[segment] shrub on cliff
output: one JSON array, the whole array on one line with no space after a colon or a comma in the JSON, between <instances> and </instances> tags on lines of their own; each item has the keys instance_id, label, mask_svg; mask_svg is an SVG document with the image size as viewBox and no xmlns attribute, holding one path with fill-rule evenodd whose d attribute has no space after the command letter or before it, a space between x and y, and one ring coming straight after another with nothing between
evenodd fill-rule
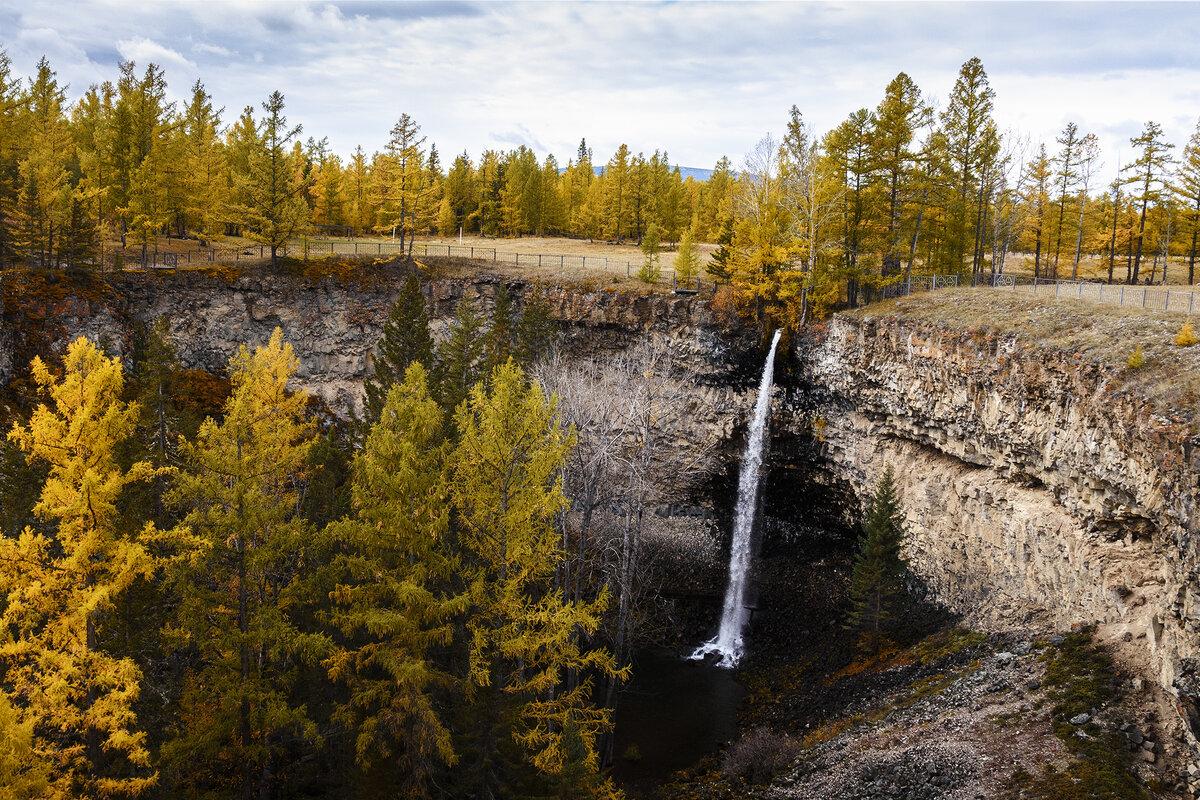
<instances>
[{"instance_id":1,"label":"shrub on cliff","mask_svg":"<svg viewBox=\"0 0 1200 800\"><path fill-rule=\"evenodd\" d=\"M859 541L859 551L855 558L850 593L853 607L849 617L849 627L862 630L864 647L871 653L878 652L883 628L894 612L894 608L903 591L903 580L907 570L907 562L901 554L905 533L903 514L895 487L893 470L889 464L880 480L869 506Z\"/></svg>"}]
</instances>

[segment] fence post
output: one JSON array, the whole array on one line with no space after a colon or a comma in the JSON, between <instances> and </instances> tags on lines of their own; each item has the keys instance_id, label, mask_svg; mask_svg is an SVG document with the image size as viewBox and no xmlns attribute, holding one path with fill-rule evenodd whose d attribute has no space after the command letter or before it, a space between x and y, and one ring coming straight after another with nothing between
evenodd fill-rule
<instances>
[{"instance_id":1,"label":"fence post","mask_svg":"<svg viewBox=\"0 0 1200 800\"><path fill-rule=\"evenodd\" d=\"M911 273L906 280L906 296L911 294Z\"/></svg>"},{"instance_id":2,"label":"fence post","mask_svg":"<svg viewBox=\"0 0 1200 800\"><path fill-rule=\"evenodd\" d=\"M1055 281L1055 297L1057 300L1059 293L1060 281L1056 280Z\"/></svg>"},{"instance_id":3,"label":"fence post","mask_svg":"<svg viewBox=\"0 0 1200 800\"><path fill-rule=\"evenodd\" d=\"M1194 291L1189 294L1189 308L1188 313L1191 314L1194 300Z\"/></svg>"},{"instance_id":4,"label":"fence post","mask_svg":"<svg viewBox=\"0 0 1200 800\"><path fill-rule=\"evenodd\" d=\"M1144 288L1143 291L1143 295L1142 308L1144 309L1146 305L1147 294L1148 292L1148 288Z\"/></svg>"},{"instance_id":5,"label":"fence post","mask_svg":"<svg viewBox=\"0 0 1200 800\"><path fill-rule=\"evenodd\" d=\"M627 277L629 277L631 273L631 262L627 261Z\"/></svg>"},{"instance_id":6,"label":"fence post","mask_svg":"<svg viewBox=\"0 0 1200 800\"><path fill-rule=\"evenodd\" d=\"M560 254L560 272L563 268L564 264L564 256Z\"/></svg>"},{"instance_id":7,"label":"fence post","mask_svg":"<svg viewBox=\"0 0 1200 800\"><path fill-rule=\"evenodd\" d=\"M1082 281L1077 284L1078 288L1078 298L1081 299L1082 297Z\"/></svg>"},{"instance_id":8,"label":"fence post","mask_svg":"<svg viewBox=\"0 0 1200 800\"><path fill-rule=\"evenodd\" d=\"M1169 310L1169 304L1170 290L1168 289L1164 291L1166 291L1166 299L1164 305L1164 311Z\"/></svg>"}]
</instances>

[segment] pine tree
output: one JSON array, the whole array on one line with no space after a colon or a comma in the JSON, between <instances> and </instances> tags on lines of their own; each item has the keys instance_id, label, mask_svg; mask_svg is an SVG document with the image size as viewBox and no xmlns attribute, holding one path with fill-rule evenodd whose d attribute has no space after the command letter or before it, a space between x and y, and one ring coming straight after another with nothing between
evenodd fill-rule
<instances>
[{"instance_id":1,"label":"pine tree","mask_svg":"<svg viewBox=\"0 0 1200 800\"><path fill-rule=\"evenodd\" d=\"M465 608L465 596L446 595L444 588L458 567L446 549L449 519L448 448L444 441L442 411L429 395L423 363L412 361L402 383L391 386L383 411L353 463L354 517L332 524L325 534L343 547L328 569L336 577L331 620L347 641L325 661L332 679L348 685L351 697L336 716L354 731L356 760L364 771L399 789L399 796L412 798L429 796L431 778L439 766L456 762L449 732L434 701L434 690L451 684L451 677L434 664L431 651L450 644L458 617Z\"/></svg>"},{"instance_id":2,"label":"pine tree","mask_svg":"<svg viewBox=\"0 0 1200 800\"><path fill-rule=\"evenodd\" d=\"M143 795L155 782L143 732L137 730L134 709L143 675L132 659L113 656L103 634L105 618L131 587L151 574L155 563L138 536L124 537L118 533L118 501L125 486L154 476L154 468L142 461L123 471L116 463L116 449L133 431L139 409L120 400L124 376L120 360L109 358L82 336L67 348L60 381L38 357L32 363L33 380L49 397L50 405L38 405L27 426L15 425L8 436L32 457L49 463L50 470L34 513L56 526L52 537L27 528L19 537L0 539L0 592L9 599L0 618L10 635L0 648L6 687L22 725L34 722L33 750L37 761L52 766L47 797L88 799Z\"/></svg>"},{"instance_id":3,"label":"pine tree","mask_svg":"<svg viewBox=\"0 0 1200 800\"><path fill-rule=\"evenodd\" d=\"M557 413L536 384L528 385L521 369L511 362L494 370L488 392L478 383L455 417L460 439L454 454L453 496L460 523L472 608L467 624L469 643L468 699L492 700L496 691L516 703L512 736L539 772L558 776L569 763L562 731L573 724L586 752L585 764L596 770L595 739L611 726L607 712L592 705L592 682L589 676L570 689L564 683L568 671L605 676L619 673L612 655L603 649L584 649L580 637L594 633L607 602L606 592L591 602L571 602L552 583L562 556L553 520L567 505L561 489L561 471L573 437L559 425ZM474 755L485 762L495 755L485 751ZM493 727L497 709L489 717L482 727Z\"/></svg>"},{"instance_id":4,"label":"pine tree","mask_svg":"<svg viewBox=\"0 0 1200 800\"><path fill-rule=\"evenodd\" d=\"M871 653L877 653L880 647L882 630L892 616L894 607L903 590L903 581L908 565L901 553L905 540L904 517L896 491L893 470L889 465L881 478L867 511L854 564L850 593L853 607L849 617L849 625L867 633L866 645Z\"/></svg>"},{"instance_id":5,"label":"pine tree","mask_svg":"<svg viewBox=\"0 0 1200 800\"><path fill-rule=\"evenodd\" d=\"M391 387L400 381L411 363L420 362L428 373L433 367L433 341L429 329L429 319L424 298L416 275L410 273L386 321L372 361L372 375L364 381L364 419L369 427L378 421Z\"/></svg>"},{"instance_id":6,"label":"pine tree","mask_svg":"<svg viewBox=\"0 0 1200 800\"><path fill-rule=\"evenodd\" d=\"M172 574L181 598L168 633L184 653L195 655L182 698L179 732L164 747L164 756L181 785L243 797L268 796L274 791L284 757L304 744L319 744L319 736L303 702L291 695L299 668L327 655L330 643L324 636L304 631L298 622L307 600L297 577L308 562L311 530L298 513L297 485L311 441L309 424L304 421L305 392L289 392L288 383L299 364L277 328L267 345L250 354L244 347L231 361L232 393L225 404L223 421L205 420L195 439L180 446L186 467L168 498L191 511L173 537L180 553Z\"/></svg>"}]
</instances>

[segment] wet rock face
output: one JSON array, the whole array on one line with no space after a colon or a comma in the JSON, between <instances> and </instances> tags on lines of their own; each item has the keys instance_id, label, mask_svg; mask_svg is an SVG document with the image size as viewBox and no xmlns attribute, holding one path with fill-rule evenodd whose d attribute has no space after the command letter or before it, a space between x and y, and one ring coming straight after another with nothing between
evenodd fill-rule
<instances>
[{"instance_id":1,"label":"wet rock face","mask_svg":"<svg viewBox=\"0 0 1200 800\"><path fill-rule=\"evenodd\" d=\"M813 393L806 421L823 441L823 455L834 472L867 496L887 464L894 467L907 510L912 564L943 602L990 627L1098 621L1130 634L1127 640L1144 646L1162 684L1184 693L1188 666L1200 650L1200 589L1197 570L1200 533L1194 512L1200 456L1196 440L1182 424L1155 416L1135 398L1116 393L1102 368L1068 355L1025 348L1011 339L979 338L897 320L837 318L799 353Z\"/></svg>"}]
</instances>

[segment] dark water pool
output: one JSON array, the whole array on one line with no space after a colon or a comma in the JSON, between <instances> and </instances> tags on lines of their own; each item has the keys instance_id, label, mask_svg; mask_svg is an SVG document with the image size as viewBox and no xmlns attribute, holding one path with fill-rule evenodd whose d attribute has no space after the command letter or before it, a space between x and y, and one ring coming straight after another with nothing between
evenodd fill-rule
<instances>
[{"instance_id":1,"label":"dark water pool","mask_svg":"<svg viewBox=\"0 0 1200 800\"><path fill-rule=\"evenodd\" d=\"M744 692L736 680L736 671L718 668L710 663L688 661L672 650L640 650L634 654L633 678L619 697L616 712L613 777L639 797L665 781L672 772L689 767L737 736L737 714ZM625 756L634 744L641 757L635 761Z\"/></svg>"}]
</instances>

